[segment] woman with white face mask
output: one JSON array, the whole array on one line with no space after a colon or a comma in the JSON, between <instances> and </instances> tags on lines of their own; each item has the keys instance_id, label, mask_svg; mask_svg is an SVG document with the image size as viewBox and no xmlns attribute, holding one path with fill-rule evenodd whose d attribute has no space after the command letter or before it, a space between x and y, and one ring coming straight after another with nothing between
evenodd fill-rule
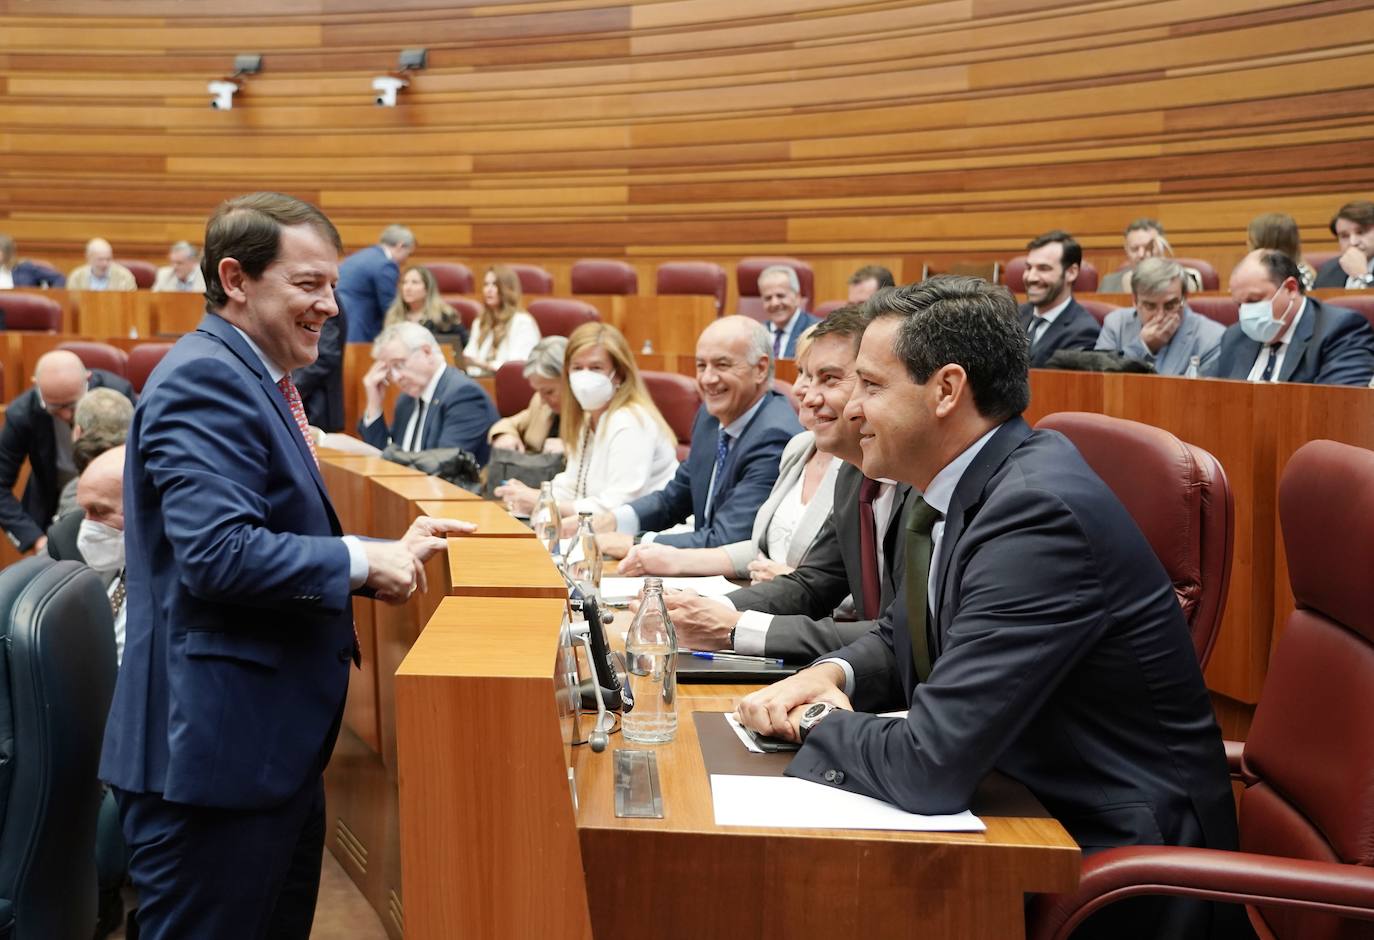
<instances>
[{"instance_id":1,"label":"woman with white face mask","mask_svg":"<svg viewBox=\"0 0 1374 940\"><path fill-rule=\"evenodd\" d=\"M675 437L645 389L627 341L616 327L596 321L579 326L569 337L565 355L559 431L567 458L567 467L553 479L553 489L562 517L575 517L576 513L609 510L665 486L677 470ZM532 511L539 492L515 480L497 488L494 494L519 514Z\"/></svg>"}]
</instances>

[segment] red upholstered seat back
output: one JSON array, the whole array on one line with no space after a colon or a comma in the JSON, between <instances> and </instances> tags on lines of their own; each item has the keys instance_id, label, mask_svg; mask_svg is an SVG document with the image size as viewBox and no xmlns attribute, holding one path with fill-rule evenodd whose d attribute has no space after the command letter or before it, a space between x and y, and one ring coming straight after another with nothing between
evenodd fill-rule
<instances>
[{"instance_id":1,"label":"red upholstered seat back","mask_svg":"<svg viewBox=\"0 0 1374 940\"><path fill-rule=\"evenodd\" d=\"M1016 294L1025 292L1024 275L1026 264L1025 256L1009 259L1003 269L1003 283ZM1083 293L1093 293L1099 288L1099 271L1089 262L1085 261L1081 263L1079 273L1072 286L1075 291Z\"/></svg>"},{"instance_id":2,"label":"red upholstered seat back","mask_svg":"<svg viewBox=\"0 0 1374 940\"><path fill-rule=\"evenodd\" d=\"M1343 307L1361 314L1374 328L1374 295L1366 294L1361 294L1331 298L1321 302L1325 305Z\"/></svg>"},{"instance_id":3,"label":"red upholstered seat back","mask_svg":"<svg viewBox=\"0 0 1374 940\"><path fill-rule=\"evenodd\" d=\"M1303 252L1303 259L1315 270L1319 270L1327 263L1333 259L1339 257L1341 253L1340 251L1319 251L1315 252Z\"/></svg>"},{"instance_id":4,"label":"red upholstered seat back","mask_svg":"<svg viewBox=\"0 0 1374 940\"><path fill-rule=\"evenodd\" d=\"M440 294L474 294L474 280L472 271L467 265L454 262L437 262L424 265L435 278L437 288Z\"/></svg>"},{"instance_id":5,"label":"red upholstered seat back","mask_svg":"<svg viewBox=\"0 0 1374 940\"><path fill-rule=\"evenodd\" d=\"M537 322L542 336L560 335L567 336L575 329L584 323L600 320L599 311L594 306L579 300L560 298L541 298L528 303L528 311Z\"/></svg>"},{"instance_id":6,"label":"red upholstered seat back","mask_svg":"<svg viewBox=\"0 0 1374 940\"><path fill-rule=\"evenodd\" d=\"M1238 322L1239 314L1239 308L1236 302L1226 297L1188 297L1186 303L1195 312L1225 326L1229 326Z\"/></svg>"},{"instance_id":7,"label":"red upholstered seat back","mask_svg":"<svg viewBox=\"0 0 1374 940\"><path fill-rule=\"evenodd\" d=\"M553 277L547 270L538 265L519 263L508 265L516 273L523 294L545 295L553 293L554 287Z\"/></svg>"},{"instance_id":8,"label":"red upholstered seat back","mask_svg":"<svg viewBox=\"0 0 1374 940\"><path fill-rule=\"evenodd\" d=\"M116 259L116 263L121 265L128 269L134 277L137 288L141 290L147 290L152 288L156 280L157 266L141 260Z\"/></svg>"},{"instance_id":9,"label":"red upholstered seat back","mask_svg":"<svg viewBox=\"0 0 1374 940\"><path fill-rule=\"evenodd\" d=\"M1080 297L1079 302L1101 325L1105 320L1107 315L1115 309L1118 309L1117 305L1111 304L1101 301L1090 299L1081 299Z\"/></svg>"},{"instance_id":10,"label":"red upholstered seat back","mask_svg":"<svg viewBox=\"0 0 1374 940\"><path fill-rule=\"evenodd\" d=\"M684 460L690 449L692 427L700 404L700 397L695 382L688 377L675 373L643 370L641 376L648 392L677 438L678 460Z\"/></svg>"},{"instance_id":11,"label":"red upholstered seat back","mask_svg":"<svg viewBox=\"0 0 1374 940\"><path fill-rule=\"evenodd\" d=\"M57 302L48 297L14 291L6 291L0 294L0 310L4 315L4 325L7 330L22 331L58 332L61 328L62 320L62 308Z\"/></svg>"},{"instance_id":12,"label":"red upholstered seat back","mask_svg":"<svg viewBox=\"0 0 1374 940\"><path fill-rule=\"evenodd\" d=\"M1263 691L1244 750L1243 767L1257 781L1243 793L1240 816L1241 850L1374 867L1374 576L1374 452L1326 440L1307 443L1288 461L1279 489L1279 511L1290 582L1296 602L1270 663ZM1349 940L1370 935L1368 923L1334 921L1329 917L1264 910L1259 913L1280 940Z\"/></svg>"},{"instance_id":13,"label":"red upholstered seat back","mask_svg":"<svg viewBox=\"0 0 1374 940\"><path fill-rule=\"evenodd\" d=\"M70 341L60 344L58 348L73 352L79 357L87 369L98 368L122 377L126 377L128 357L124 351L103 342L83 341Z\"/></svg>"},{"instance_id":14,"label":"red upholstered seat back","mask_svg":"<svg viewBox=\"0 0 1374 940\"><path fill-rule=\"evenodd\" d=\"M758 287L758 278L764 269L774 266L784 266L792 268L797 274L803 306L809 309L815 295L813 270L808 263L797 259L784 257L751 257L741 259L736 266L737 289L739 300L738 313L760 320L766 319Z\"/></svg>"},{"instance_id":15,"label":"red upholstered seat back","mask_svg":"<svg viewBox=\"0 0 1374 940\"><path fill-rule=\"evenodd\" d=\"M848 305L848 301L842 300L826 301L818 305L811 312L816 316L823 319L836 310Z\"/></svg>"},{"instance_id":16,"label":"red upholstered seat back","mask_svg":"<svg viewBox=\"0 0 1374 940\"><path fill-rule=\"evenodd\" d=\"M464 325L470 330L473 323L481 313L481 305L476 301L467 297L456 295L441 294L442 299L451 306L459 315Z\"/></svg>"},{"instance_id":17,"label":"red upholstered seat back","mask_svg":"<svg viewBox=\"0 0 1374 940\"><path fill-rule=\"evenodd\" d=\"M1118 497L1143 532L1172 581L1187 620L1199 662L1205 667L1223 614L1231 566L1233 531L1233 500L1223 468L1208 452L1184 443L1167 431L1145 424L1096 414L1068 412L1045 416L1036 427L1058 431L1068 437L1088 463Z\"/></svg>"},{"instance_id":18,"label":"red upholstered seat back","mask_svg":"<svg viewBox=\"0 0 1374 940\"><path fill-rule=\"evenodd\" d=\"M494 377L495 391L495 403L501 417L508 417L525 409L529 404L534 394L534 389L524 374L526 362L522 360L504 362L497 370Z\"/></svg>"},{"instance_id":19,"label":"red upholstered seat back","mask_svg":"<svg viewBox=\"0 0 1374 940\"><path fill-rule=\"evenodd\" d=\"M622 260L584 259L574 263L571 273L571 289L574 294L631 295L638 292L638 276L635 268Z\"/></svg>"},{"instance_id":20,"label":"red upholstered seat back","mask_svg":"<svg viewBox=\"0 0 1374 940\"><path fill-rule=\"evenodd\" d=\"M705 295L714 297L718 314L723 311L727 292L727 278L725 270L715 263L696 261L666 262L656 269L656 293L660 295Z\"/></svg>"},{"instance_id":21,"label":"red upholstered seat back","mask_svg":"<svg viewBox=\"0 0 1374 940\"><path fill-rule=\"evenodd\" d=\"M129 350L126 370L126 377L134 387L135 392L141 393L151 373L174 344L170 343L142 343Z\"/></svg>"}]
</instances>

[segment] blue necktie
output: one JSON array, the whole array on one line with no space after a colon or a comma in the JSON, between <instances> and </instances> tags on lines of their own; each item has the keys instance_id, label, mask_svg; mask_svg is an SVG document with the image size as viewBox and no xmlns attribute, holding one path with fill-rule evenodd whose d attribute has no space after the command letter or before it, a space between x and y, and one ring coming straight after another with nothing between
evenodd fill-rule
<instances>
[{"instance_id":1,"label":"blue necktie","mask_svg":"<svg viewBox=\"0 0 1374 940\"><path fill-rule=\"evenodd\" d=\"M783 333L781 328L774 327L773 353L773 357L775 361L781 357Z\"/></svg>"},{"instance_id":2,"label":"blue necktie","mask_svg":"<svg viewBox=\"0 0 1374 940\"><path fill-rule=\"evenodd\" d=\"M723 476L723 468L728 452L730 439L723 428L718 433L718 437L714 469L706 503L706 514L708 522L713 514L715 493Z\"/></svg>"}]
</instances>

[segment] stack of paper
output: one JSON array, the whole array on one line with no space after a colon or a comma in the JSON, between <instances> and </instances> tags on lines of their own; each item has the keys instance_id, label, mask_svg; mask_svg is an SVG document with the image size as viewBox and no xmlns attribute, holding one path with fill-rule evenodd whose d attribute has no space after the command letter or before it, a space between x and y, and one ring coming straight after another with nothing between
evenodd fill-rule
<instances>
[{"instance_id":1,"label":"stack of paper","mask_svg":"<svg viewBox=\"0 0 1374 940\"><path fill-rule=\"evenodd\" d=\"M953 815L929 816L908 813L889 803L836 788L792 777L724 775L712 774L711 782L716 825L760 827L926 831L979 832L986 831L985 823L968 811Z\"/></svg>"}]
</instances>

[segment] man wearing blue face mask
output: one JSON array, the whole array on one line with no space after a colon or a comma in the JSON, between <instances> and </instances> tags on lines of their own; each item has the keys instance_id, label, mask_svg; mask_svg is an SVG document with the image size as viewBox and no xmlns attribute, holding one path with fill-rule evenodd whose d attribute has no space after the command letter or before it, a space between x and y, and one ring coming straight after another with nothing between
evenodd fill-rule
<instances>
[{"instance_id":1,"label":"man wearing blue face mask","mask_svg":"<svg viewBox=\"0 0 1374 940\"><path fill-rule=\"evenodd\" d=\"M1296 261L1281 252L1262 249L1249 253L1232 272L1230 283L1231 296L1240 306L1239 322L1229 327L1223 336L1218 357L1207 374L1212 377L1263 382L1290 382L1331 385L1367 386L1374 375L1374 330L1360 314L1304 296L1300 273Z\"/></svg>"},{"instance_id":2,"label":"man wearing blue face mask","mask_svg":"<svg viewBox=\"0 0 1374 940\"><path fill-rule=\"evenodd\" d=\"M107 589L113 612L117 663L122 659L125 635L124 586L125 555L124 551L123 478L125 447L120 445L103 453L91 461L79 479L77 487L77 501L83 513L77 540L77 548L86 564L107 580Z\"/></svg>"}]
</instances>

